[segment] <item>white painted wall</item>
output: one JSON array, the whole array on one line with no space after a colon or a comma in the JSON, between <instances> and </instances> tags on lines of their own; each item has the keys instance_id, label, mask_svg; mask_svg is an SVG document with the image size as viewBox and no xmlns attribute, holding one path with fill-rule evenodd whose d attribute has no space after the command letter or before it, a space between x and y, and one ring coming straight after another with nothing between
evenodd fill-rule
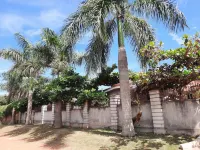
<instances>
[{"instance_id":1,"label":"white painted wall","mask_svg":"<svg viewBox=\"0 0 200 150\"><path fill-rule=\"evenodd\" d=\"M82 109L73 109L75 110L71 110L71 126L76 127L82 127L83 121Z\"/></svg>"},{"instance_id":2,"label":"white painted wall","mask_svg":"<svg viewBox=\"0 0 200 150\"><path fill-rule=\"evenodd\" d=\"M165 126L167 133L176 133L195 134L200 134L200 104L195 101L187 100L189 101L181 102L177 102L173 101L169 102L163 102L162 105L163 109L164 119ZM110 107L106 107L108 108L89 108L89 127L92 128L106 128L111 126L111 122ZM146 132L152 131L153 127L153 123L151 109L150 104L148 101L147 103L141 104L142 115L141 119L139 123L135 125L137 131ZM82 109L73 109L75 110L71 110L71 126L74 127L82 127L83 123L83 114ZM44 123L51 123L52 119L52 112L50 111L45 111L44 118ZM118 106L118 127L120 128L122 125L123 119L121 106ZM41 112L36 112L34 118L34 122L41 123ZM139 111L138 106L137 107L136 105L132 107L132 112L134 117ZM66 122L66 111L62 111L62 119L64 126ZM23 124L25 121L25 114L23 113L21 118Z\"/></svg>"},{"instance_id":3,"label":"white painted wall","mask_svg":"<svg viewBox=\"0 0 200 150\"><path fill-rule=\"evenodd\" d=\"M94 128L103 128L110 127L111 123L111 119L110 119L111 117L110 112L110 108L108 107L106 108L90 108L89 111L89 127Z\"/></svg>"},{"instance_id":4,"label":"white painted wall","mask_svg":"<svg viewBox=\"0 0 200 150\"><path fill-rule=\"evenodd\" d=\"M189 101L181 102L174 102L176 101L168 102L164 102L163 105L164 116L165 126L167 129L168 133L179 133L192 134L197 135L195 134L200 134L200 105L197 101L187 100Z\"/></svg>"},{"instance_id":5,"label":"white painted wall","mask_svg":"<svg viewBox=\"0 0 200 150\"><path fill-rule=\"evenodd\" d=\"M42 116L41 112L35 112L34 117L34 123L41 123L42 117Z\"/></svg>"}]
</instances>

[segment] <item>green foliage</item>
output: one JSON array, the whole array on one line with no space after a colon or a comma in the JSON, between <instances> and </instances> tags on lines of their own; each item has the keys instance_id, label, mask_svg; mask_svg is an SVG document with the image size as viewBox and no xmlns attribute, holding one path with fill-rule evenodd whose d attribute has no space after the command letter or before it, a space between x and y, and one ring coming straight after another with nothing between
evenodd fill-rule
<instances>
[{"instance_id":1,"label":"green foliage","mask_svg":"<svg viewBox=\"0 0 200 150\"><path fill-rule=\"evenodd\" d=\"M9 105L3 105L1 106L0 107L0 120L3 119L3 118L5 115L6 110L8 106Z\"/></svg>"},{"instance_id":2,"label":"green foliage","mask_svg":"<svg viewBox=\"0 0 200 150\"><path fill-rule=\"evenodd\" d=\"M17 101L13 101L13 102L9 104L9 108L10 106L12 111L12 108L15 108L16 111L21 112L25 112L27 109L28 100L26 99L21 99Z\"/></svg>"},{"instance_id":3,"label":"green foliage","mask_svg":"<svg viewBox=\"0 0 200 150\"><path fill-rule=\"evenodd\" d=\"M190 38L190 37L186 35L185 34L183 38L185 42L181 48L166 50L161 50L163 45L162 42L157 45L153 42L150 43L142 49L141 49L140 53L148 58L149 70L148 72L144 73L135 73L131 75L131 79L140 87L139 89L163 88L172 88L177 89L178 92L181 93L183 87L192 81L195 80L199 79L200 59L200 52L199 54L200 45L199 34L194 35L196 36ZM164 63L160 63L165 60L172 60L172 64Z\"/></svg>"},{"instance_id":4,"label":"green foliage","mask_svg":"<svg viewBox=\"0 0 200 150\"><path fill-rule=\"evenodd\" d=\"M54 79L47 85L45 90L49 92L49 99L52 101L56 101L60 100L65 101L69 101L73 98L77 97L78 94L83 90L85 85L84 84L86 80L86 77L83 77L76 73L72 70L67 70L57 78Z\"/></svg>"},{"instance_id":5,"label":"green foliage","mask_svg":"<svg viewBox=\"0 0 200 150\"><path fill-rule=\"evenodd\" d=\"M85 101L88 101L89 102L91 106L108 106L108 100L109 100L105 92L103 92L97 91L93 89L91 90L85 90L81 93L78 96L76 103L77 105L82 106L84 105Z\"/></svg>"},{"instance_id":6,"label":"green foliage","mask_svg":"<svg viewBox=\"0 0 200 150\"><path fill-rule=\"evenodd\" d=\"M0 105L7 105L8 104L8 100L7 96L0 96Z\"/></svg>"},{"instance_id":7,"label":"green foliage","mask_svg":"<svg viewBox=\"0 0 200 150\"><path fill-rule=\"evenodd\" d=\"M113 72L116 68L117 70L117 68L116 64L113 64L112 67L107 67L103 68L101 73L99 74L98 74L97 78L94 79L90 82L95 86L93 87L97 86L96 87L101 85L110 86L114 84L120 83L119 82L119 74L115 72Z\"/></svg>"}]
</instances>

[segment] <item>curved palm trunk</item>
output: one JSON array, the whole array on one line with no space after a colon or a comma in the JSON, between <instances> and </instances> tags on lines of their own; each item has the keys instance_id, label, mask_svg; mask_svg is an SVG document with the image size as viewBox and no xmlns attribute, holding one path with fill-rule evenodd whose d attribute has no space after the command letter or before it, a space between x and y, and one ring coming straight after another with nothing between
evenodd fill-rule
<instances>
[{"instance_id":1,"label":"curved palm trunk","mask_svg":"<svg viewBox=\"0 0 200 150\"><path fill-rule=\"evenodd\" d=\"M118 65L120 81L120 94L122 106L123 120L122 131L122 135L130 137L135 135L134 126L132 121L132 117L131 100L130 87L129 83L128 68L128 64L127 60L126 51L124 45L123 29L122 26L123 25L121 16L120 18L119 16L117 20L118 24L118 42L119 46L118 57Z\"/></svg>"},{"instance_id":2,"label":"curved palm trunk","mask_svg":"<svg viewBox=\"0 0 200 150\"><path fill-rule=\"evenodd\" d=\"M32 107L32 101L33 91L30 90L28 94L28 105L27 110L26 123L24 124L28 125L32 123L31 121Z\"/></svg>"},{"instance_id":3,"label":"curved palm trunk","mask_svg":"<svg viewBox=\"0 0 200 150\"><path fill-rule=\"evenodd\" d=\"M60 101L55 102L55 115L54 128L61 128L62 126L62 101L58 100Z\"/></svg>"}]
</instances>

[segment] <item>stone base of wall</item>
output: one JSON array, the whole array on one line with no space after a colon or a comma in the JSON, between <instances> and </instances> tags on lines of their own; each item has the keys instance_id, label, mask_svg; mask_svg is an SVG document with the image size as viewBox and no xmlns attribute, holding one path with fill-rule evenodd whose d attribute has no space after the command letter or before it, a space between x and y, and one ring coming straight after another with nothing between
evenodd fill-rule
<instances>
[{"instance_id":1,"label":"stone base of wall","mask_svg":"<svg viewBox=\"0 0 200 150\"><path fill-rule=\"evenodd\" d=\"M155 134L166 134L166 129L162 128L154 128L153 130Z\"/></svg>"},{"instance_id":2,"label":"stone base of wall","mask_svg":"<svg viewBox=\"0 0 200 150\"><path fill-rule=\"evenodd\" d=\"M153 128L149 127L135 127L136 134L137 133L153 133Z\"/></svg>"},{"instance_id":3,"label":"stone base of wall","mask_svg":"<svg viewBox=\"0 0 200 150\"><path fill-rule=\"evenodd\" d=\"M200 135L200 129L193 129L195 130L191 129L167 129L167 134L176 135L180 135L185 134L186 135L195 136Z\"/></svg>"}]
</instances>

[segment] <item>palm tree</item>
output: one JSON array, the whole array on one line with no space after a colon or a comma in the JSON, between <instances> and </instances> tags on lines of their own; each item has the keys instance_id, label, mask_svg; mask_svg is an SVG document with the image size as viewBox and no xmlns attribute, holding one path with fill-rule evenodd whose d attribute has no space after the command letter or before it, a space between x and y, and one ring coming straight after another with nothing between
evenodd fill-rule
<instances>
[{"instance_id":1,"label":"palm tree","mask_svg":"<svg viewBox=\"0 0 200 150\"><path fill-rule=\"evenodd\" d=\"M89 72L94 72L101 69L106 63L108 59L111 46L113 42L115 34L118 30L118 44L119 48L118 53L118 66L120 77L120 92L122 104L123 118L122 134L125 136L131 136L135 135L134 127L132 121L131 101L130 92L128 72L128 66L126 52L124 42L124 38L127 38L133 47L133 51L137 54L142 65L145 66L146 59L139 55L139 49L149 42L154 40L154 31L146 21L140 18L140 16L149 18L150 17L164 23L164 25L172 31L176 31L183 30L186 26L186 20L182 12L178 10L177 6L170 0L136 0L132 1L124 0L85 0L80 6L78 10L67 18L66 22L62 30L62 34L69 46L71 46L71 51L78 40L91 30L92 32L92 37L86 51L85 61L86 65L86 70Z\"/></svg>"},{"instance_id":2,"label":"palm tree","mask_svg":"<svg viewBox=\"0 0 200 150\"><path fill-rule=\"evenodd\" d=\"M44 28L42 33L42 37L43 43L47 48L48 46L49 51L53 57L50 59L52 59L51 62L48 67L51 68L52 72L52 75L57 77L58 79L60 76L60 74L64 72L67 68L71 68L72 67L76 64L78 64L78 61L79 59L82 55L76 52L70 53L70 50L69 52L68 47L63 40L61 36L57 35L55 32L48 28ZM55 114L54 127L57 128L61 128L62 126L62 110L61 108L62 102L61 100L57 100L55 103Z\"/></svg>"},{"instance_id":3,"label":"palm tree","mask_svg":"<svg viewBox=\"0 0 200 150\"><path fill-rule=\"evenodd\" d=\"M26 120L26 125L31 123L30 120L31 120L32 104L32 98L34 90L33 85L34 84L29 84L29 89L27 93L26 88L19 86L24 83L24 77L26 77L30 79L37 79L42 72L42 70L46 64L48 62L45 60L41 58L45 58L40 54L43 54L45 47L43 46L34 46L27 41L23 36L18 33L15 36L19 45L22 49L22 51L13 49L5 49L1 51L0 52L0 57L13 61L14 63L13 67L9 70L8 75L9 73L8 80L9 78L8 87L10 93L9 95L22 92L22 91L25 92L28 97L27 115ZM14 82L11 81L16 81Z\"/></svg>"}]
</instances>

